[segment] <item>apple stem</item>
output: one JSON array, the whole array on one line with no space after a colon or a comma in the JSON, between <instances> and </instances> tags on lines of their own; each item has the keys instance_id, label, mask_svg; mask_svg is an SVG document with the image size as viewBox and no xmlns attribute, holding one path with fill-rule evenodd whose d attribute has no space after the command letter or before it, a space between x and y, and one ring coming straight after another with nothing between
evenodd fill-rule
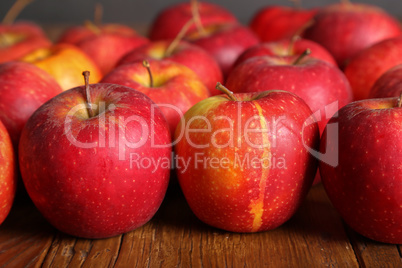
<instances>
[{"instance_id":1,"label":"apple stem","mask_svg":"<svg viewBox=\"0 0 402 268\"><path fill-rule=\"evenodd\" d=\"M4 17L1 24L10 25L14 22L16 18L25 7L32 2L34 1L32 0L18 0L14 2L14 3L8 11Z\"/></svg>"},{"instance_id":2,"label":"apple stem","mask_svg":"<svg viewBox=\"0 0 402 268\"><path fill-rule=\"evenodd\" d=\"M196 26L198 31L202 36L206 36L207 35L205 29L202 24L199 11L198 4L199 4L197 0L191 0L191 7L192 13L194 20Z\"/></svg>"},{"instance_id":3,"label":"apple stem","mask_svg":"<svg viewBox=\"0 0 402 268\"><path fill-rule=\"evenodd\" d=\"M293 3L293 4L296 9L302 9L302 7L301 0L288 0Z\"/></svg>"},{"instance_id":4,"label":"apple stem","mask_svg":"<svg viewBox=\"0 0 402 268\"><path fill-rule=\"evenodd\" d=\"M86 99L88 106L88 110L89 116L90 118L94 116L94 113L92 108L92 104L90 92L89 81L90 72L89 71L85 71L81 74L84 76L85 83Z\"/></svg>"},{"instance_id":5,"label":"apple stem","mask_svg":"<svg viewBox=\"0 0 402 268\"><path fill-rule=\"evenodd\" d=\"M190 27L194 22L194 18L192 18L185 24L175 38L170 44L166 50L164 56L167 57L171 55L174 50L178 45L180 42L184 37Z\"/></svg>"},{"instance_id":6,"label":"apple stem","mask_svg":"<svg viewBox=\"0 0 402 268\"><path fill-rule=\"evenodd\" d=\"M288 49L287 51L288 55L292 55L294 53L292 53L293 51L295 42L299 39L300 39L300 36L298 35L294 35L291 39L289 44Z\"/></svg>"},{"instance_id":7,"label":"apple stem","mask_svg":"<svg viewBox=\"0 0 402 268\"><path fill-rule=\"evenodd\" d=\"M99 27L102 23L103 13L103 5L101 3L97 3L95 4L94 17L94 24Z\"/></svg>"},{"instance_id":8,"label":"apple stem","mask_svg":"<svg viewBox=\"0 0 402 268\"><path fill-rule=\"evenodd\" d=\"M399 107L397 108L402 108L402 92L401 92L398 102L397 106Z\"/></svg>"},{"instance_id":9,"label":"apple stem","mask_svg":"<svg viewBox=\"0 0 402 268\"><path fill-rule=\"evenodd\" d=\"M150 83L150 87L154 87L154 83L152 73L150 67L150 63L146 60L143 61L143 66L147 69L149 76Z\"/></svg>"},{"instance_id":10,"label":"apple stem","mask_svg":"<svg viewBox=\"0 0 402 268\"><path fill-rule=\"evenodd\" d=\"M96 34L100 34L101 32L100 28L95 24L91 21L90 20L86 20L84 23L85 27L86 27L91 30Z\"/></svg>"},{"instance_id":11,"label":"apple stem","mask_svg":"<svg viewBox=\"0 0 402 268\"><path fill-rule=\"evenodd\" d=\"M216 85L216 89L217 89L224 93L228 96L230 100L234 101L238 101L239 100L235 97L234 93L224 86L219 82Z\"/></svg>"},{"instance_id":12,"label":"apple stem","mask_svg":"<svg viewBox=\"0 0 402 268\"><path fill-rule=\"evenodd\" d=\"M306 49L303 53L299 55L299 56L293 63L293 65L295 65L299 64L302 59L307 56L311 54L311 50L310 49Z\"/></svg>"}]
</instances>

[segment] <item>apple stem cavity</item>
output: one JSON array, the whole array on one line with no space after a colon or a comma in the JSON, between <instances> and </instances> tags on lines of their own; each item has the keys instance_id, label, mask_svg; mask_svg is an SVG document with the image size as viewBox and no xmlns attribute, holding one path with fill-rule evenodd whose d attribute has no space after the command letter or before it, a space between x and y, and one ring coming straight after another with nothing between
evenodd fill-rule
<instances>
[{"instance_id":1,"label":"apple stem cavity","mask_svg":"<svg viewBox=\"0 0 402 268\"><path fill-rule=\"evenodd\" d=\"M207 34L204 27L203 27L200 16L199 9L198 5L199 5L198 1L196 0L191 0L191 7L192 13L196 27L201 36L206 36Z\"/></svg>"},{"instance_id":2,"label":"apple stem cavity","mask_svg":"<svg viewBox=\"0 0 402 268\"><path fill-rule=\"evenodd\" d=\"M165 57L171 56L171 55L180 42L182 40L192 24L194 23L194 17L187 22L186 23L182 28L175 38L170 44L166 50L164 56Z\"/></svg>"},{"instance_id":3,"label":"apple stem cavity","mask_svg":"<svg viewBox=\"0 0 402 268\"><path fill-rule=\"evenodd\" d=\"M91 30L96 34L100 34L101 32L100 28L95 24L91 21L90 20L86 20L84 23L85 27L86 27Z\"/></svg>"},{"instance_id":4,"label":"apple stem cavity","mask_svg":"<svg viewBox=\"0 0 402 268\"><path fill-rule=\"evenodd\" d=\"M397 104L398 108L402 108L402 91L401 93Z\"/></svg>"},{"instance_id":5,"label":"apple stem cavity","mask_svg":"<svg viewBox=\"0 0 402 268\"><path fill-rule=\"evenodd\" d=\"M102 23L103 13L103 5L101 3L97 3L95 4L94 17L94 24L99 27Z\"/></svg>"},{"instance_id":6,"label":"apple stem cavity","mask_svg":"<svg viewBox=\"0 0 402 268\"><path fill-rule=\"evenodd\" d=\"M150 87L154 87L154 83L152 73L150 67L150 63L146 60L143 61L143 65L147 70L149 75Z\"/></svg>"},{"instance_id":7,"label":"apple stem cavity","mask_svg":"<svg viewBox=\"0 0 402 268\"><path fill-rule=\"evenodd\" d=\"M216 89L217 89L222 92L226 94L229 98L229 99L233 101L237 101L239 100L235 97L234 93L224 86L219 82L216 85Z\"/></svg>"},{"instance_id":8,"label":"apple stem cavity","mask_svg":"<svg viewBox=\"0 0 402 268\"><path fill-rule=\"evenodd\" d=\"M299 55L299 56L293 63L293 65L295 65L299 64L302 59L311 54L311 50L310 49L306 49L303 53Z\"/></svg>"},{"instance_id":9,"label":"apple stem cavity","mask_svg":"<svg viewBox=\"0 0 402 268\"><path fill-rule=\"evenodd\" d=\"M94 112L92 108L92 104L90 92L89 81L90 72L89 71L85 71L81 74L84 76L85 83L86 99L88 106L88 110L89 116L90 118L94 117Z\"/></svg>"},{"instance_id":10,"label":"apple stem cavity","mask_svg":"<svg viewBox=\"0 0 402 268\"><path fill-rule=\"evenodd\" d=\"M26 6L32 2L34 1L32 0L18 0L14 2L14 3L8 11L4 17L2 21L2 24L7 25L11 25L15 20L20 13Z\"/></svg>"}]
</instances>

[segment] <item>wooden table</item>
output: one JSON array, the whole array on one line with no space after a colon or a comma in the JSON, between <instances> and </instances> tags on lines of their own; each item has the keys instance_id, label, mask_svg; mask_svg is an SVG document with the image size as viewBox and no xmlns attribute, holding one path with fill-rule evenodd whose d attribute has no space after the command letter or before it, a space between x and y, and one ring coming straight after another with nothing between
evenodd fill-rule
<instances>
[{"instance_id":1,"label":"wooden table","mask_svg":"<svg viewBox=\"0 0 402 268\"><path fill-rule=\"evenodd\" d=\"M199 221L190 210L178 186L173 184L169 189L166 197L155 217L145 225L131 232L113 238L97 240L79 239L59 232L47 223L27 197L18 199L9 216L0 228L0 267L113 267L256 267L402 267L402 245L384 244L370 240L359 235L346 226L332 207L321 184L313 187L304 203L297 212L287 223L272 231L250 234L241 234L222 231L208 226Z\"/></svg>"}]
</instances>

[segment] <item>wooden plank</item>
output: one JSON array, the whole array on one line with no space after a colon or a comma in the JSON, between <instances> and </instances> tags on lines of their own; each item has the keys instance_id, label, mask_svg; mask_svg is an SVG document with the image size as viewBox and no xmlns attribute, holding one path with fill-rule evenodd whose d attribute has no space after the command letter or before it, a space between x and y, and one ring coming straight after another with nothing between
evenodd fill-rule
<instances>
[{"instance_id":1,"label":"wooden plank","mask_svg":"<svg viewBox=\"0 0 402 268\"><path fill-rule=\"evenodd\" d=\"M0 239L0 267L35 267L37 263L42 263L43 260L52 241L55 231L40 214L31 202L27 196L22 195L18 197L9 215L5 221L1 226Z\"/></svg>"},{"instance_id":2,"label":"wooden plank","mask_svg":"<svg viewBox=\"0 0 402 268\"><path fill-rule=\"evenodd\" d=\"M353 246L360 264L363 267L402 267L402 258L400 248L400 244L398 250L398 245L388 244L377 242L373 240L367 238L361 235L354 231L349 227L345 223L345 227L349 236L351 242Z\"/></svg>"},{"instance_id":3,"label":"wooden plank","mask_svg":"<svg viewBox=\"0 0 402 268\"><path fill-rule=\"evenodd\" d=\"M194 216L185 202L184 198L178 189L170 189L169 195L153 221L142 228L144 230L137 230L125 235L117 262L118 266L132 265L141 267L149 265L150 267L201 266L216 267L227 266L240 267L258 265L281 267L304 267L308 265L324 265L357 267L358 263L352 247L349 243L341 220L330 204L321 186L312 189L307 200L293 218L283 226L271 231L254 234L240 234L227 232L210 227L202 223ZM131 252L140 252L140 261Z\"/></svg>"}]
</instances>

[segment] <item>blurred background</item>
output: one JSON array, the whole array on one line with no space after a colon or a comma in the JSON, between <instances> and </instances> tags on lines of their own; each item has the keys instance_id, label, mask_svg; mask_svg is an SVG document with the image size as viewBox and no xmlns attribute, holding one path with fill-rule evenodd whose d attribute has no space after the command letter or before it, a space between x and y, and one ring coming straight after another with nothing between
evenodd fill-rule
<instances>
[{"instance_id":1,"label":"blurred background","mask_svg":"<svg viewBox=\"0 0 402 268\"><path fill-rule=\"evenodd\" d=\"M33 20L42 24L63 24L80 23L87 19L93 19L94 4L101 3L104 8L103 22L114 22L143 25L148 25L162 9L175 3L184 2L179 0L69 0L65 1L55 0L35 0L21 13L18 19ZM292 1L286 0L213 0L209 1L223 6L235 14L242 23L247 24L253 15L262 7L269 5L282 5L293 6ZM373 4L383 8L393 15L398 18L402 18L402 1L398 0L367 0L363 1L353 1L358 2ZM306 8L325 5L338 2L334 0L302 0L302 6ZM0 0L0 18L2 18L14 2L14 0Z\"/></svg>"}]
</instances>

